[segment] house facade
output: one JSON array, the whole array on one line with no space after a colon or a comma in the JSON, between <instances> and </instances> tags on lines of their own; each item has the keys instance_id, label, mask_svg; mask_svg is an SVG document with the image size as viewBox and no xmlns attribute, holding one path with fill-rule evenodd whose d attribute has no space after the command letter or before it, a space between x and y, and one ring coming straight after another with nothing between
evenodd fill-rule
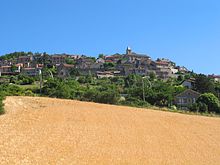
<instances>
[{"instance_id":1,"label":"house facade","mask_svg":"<svg viewBox=\"0 0 220 165\"><path fill-rule=\"evenodd\" d=\"M21 69L21 73L28 76L35 76L39 75L39 70L40 72L41 68L37 68L33 67L35 68L23 68Z\"/></svg>"},{"instance_id":2,"label":"house facade","mask_svg":"<svg viewBox=\"0 0 220 165\"><path fill-rule=\"evenodd\" d=\"M193 104L196 103L197 100L201 94L197 92L190 89L189 89L185 90L185 91L181 93L176 96L175 95L175 99L174 101L177 106L183 109L186 109Z\"/></svg>"},{"instance_id":3,"label":"house facade","mask_svg":"<svg viewBox=\"0 0 220 165\"><path fill-rule=\"evenodd\" d=\"M180 84L183 86L189 89L193 89L195 86L195 78L192 78L185 80Z\"/></svg>"},{"instance_id":4,"label":"house facade","mask_svg":"<svg viewBox=\"0 0 220 165\"><path fill-rule=\"evenodd\" d=\"M70 75L71 70L75 68L75 66L73 65L65 64L61 64L57 67L58 77L63 78L71 76Z\"/></svg>"},{"instance_id":5,"label":"house facade","mask_svg":"<svg viewBox=\"0 0 220 165\"><path fill-rule=\"evenodd\" d=\"M50 58L51 61L53 65L62 64L66 63L65 62L66 57L67 59L67 55L62 55L54 54L56 55L52 55Z\"/></svg>"},{"instance_id":6,"label":"house facade","mask_svg":"<svg viewBox=\"0 0 220 165\"><path fill-rule=\"evenodd\" d=\"M207 76L212 79L214 79L215 82L220 82L220 75L216 75L212 74L212 75Z\"/></svg>"}]
</instances>

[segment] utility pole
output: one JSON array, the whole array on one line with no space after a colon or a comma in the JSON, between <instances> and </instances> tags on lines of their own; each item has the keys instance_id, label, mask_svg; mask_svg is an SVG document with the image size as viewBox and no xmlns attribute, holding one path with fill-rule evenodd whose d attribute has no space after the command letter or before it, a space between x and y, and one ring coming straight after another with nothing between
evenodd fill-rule
<instances>
[{"instance_id":1,"label":"utility pole","mask_svg":"<svg viewBox=\"0 0 220 165\"><path fill-rule=\"evenodd\" d=\"M42 72L40 68L39 72L40 80L40 96L42 93Z\"/></svg>"},{"instance_id":2,"label":"utility pole","mask_svg":"<svg viewBox=\"0 0 220 165\"><path fill-rule=\"evenodd\" d=\"M144 79L142 77L142 86L143 96L143 100L145 103L145 93L144 86L145 88L144 83Z\"/></svg>"}]
</instances>

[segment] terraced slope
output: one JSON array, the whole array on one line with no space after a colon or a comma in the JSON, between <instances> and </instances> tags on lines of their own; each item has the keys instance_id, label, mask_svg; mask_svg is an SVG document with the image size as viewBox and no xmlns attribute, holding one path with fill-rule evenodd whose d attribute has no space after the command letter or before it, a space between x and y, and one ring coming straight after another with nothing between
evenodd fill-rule
<instances>
[{"instance_id":1,"label":"terraced slope","mask_svg":"<svg viewBox=\"0 0 220 165\"><path fill-rule=\"evenodd\" d=\"M0 117L0 164L40 164L44 165L49 164L126 164L179 165L183 164L188 165L220 165L220 119L197 116L192 116L173 113L133 108L66 100L43 98L19 97L7 97L5 102L6 114Z\"/></svg>"}]
</instances>

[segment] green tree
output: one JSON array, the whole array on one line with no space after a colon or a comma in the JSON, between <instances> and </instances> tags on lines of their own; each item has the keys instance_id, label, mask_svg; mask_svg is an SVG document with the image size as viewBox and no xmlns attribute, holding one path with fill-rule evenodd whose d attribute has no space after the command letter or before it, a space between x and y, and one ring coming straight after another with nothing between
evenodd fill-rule
<instances>
[{"instance_id":1,"label":"green tree","mask_svg":"<svg viewBox=\"0 0 220 165\"><path fill-rule=\"evenodd\" d=\"M219 100L214 94L210 93L206 93L202 94L197 100L197 104L198 103L206 104L208 108L209 113L210 112L213 112L220 113L220 102Z\"/></svg>"},{"instance_id":2,"label":"green tree","mask_svg":"<svg viewBox=\"0 0 220 165\"><path fill-rule=\"evenodd\" d=\"M154 72L150 72L149 76L151 81L154 81L156 78L156 74Z\"/></svg>"},{"instance_id":3,"label":"green tree","mask_svg":"<svg viewBox=\"0 0 220 165\"><path fill-rule=\"evenodd\" d=\"M5 110L4 112L3 102L3 98L4 98L1 94L0 92L0 115L4 114Z\"/></svg>"},{"instance_id":4,"label":"green tree","mask_svg":"<svg viewBox=\"0 0 220 165\"><path fill-rule=\"evenodd\" d=\"M103 59L104 58L104 54L100 54L99 53L98 58L102 58Z\"/></svg>"},{"instance_id":5,"label":"green tree","mask_svg":"<svg viewBox=\"0 0 220 165\"><path fill-rule=\"evenodd\" d=\"M184 80L184 76L180 74L177 79L177 81L182 82Z\"/></svg>"},{"instance_id":6,"label":"green tree","mask_svg":"<svg viewBox=\"0 0 220 165\"><path fill-rule=\"evenodd\" d=\"M74 65L76 63L73 58L66 58L65 60L66 64Z\"/></svg>"},{"instance_id":7,"label":"green tree","mask_svg":"<svg viewBox=\"0 0 220 165\"><path fill-rule=\"evenodd\" d=\"M201 74L200 74L196 76L195 85L195 90L201 93L205 93L209 92L212 93L216 92L214 90L214 84L212 80L205 75Z\"/></svg>"},{"instance_id":8,"label":"green tree","mask_svg":"<svg viewBox=\"0 0 220 165\"><path fill-rule=\"evenodd\" d=\"M106 71L107 70L115 67L115 64L111 62L106 62L108 63L104 63L104 67Z\"/></svg>"},{"instance_id":9,"label":"green tree","mask_svg":"<svg viewBox=\"0 0 220 165\"><path fill-rule=\"evenodd\" d=\"M46 81L42 90L43 94L47 96L61 98L71 98L71 90L69 86L62 80L58 79L48 79L47 82Z\"/></svg>"}]
</instances>

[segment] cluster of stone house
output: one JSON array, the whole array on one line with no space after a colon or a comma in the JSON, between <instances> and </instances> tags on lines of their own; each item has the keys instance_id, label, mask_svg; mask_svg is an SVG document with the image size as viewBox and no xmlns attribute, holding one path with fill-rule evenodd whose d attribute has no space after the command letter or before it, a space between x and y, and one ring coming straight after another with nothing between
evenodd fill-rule
<instances>
[{"instance_id":1,"label":"cluster of stone house","mask_svg":"<svg viewBox=\"0 0 220 165\"><path fill-rule=\"evenodd\" d=\"M136 74L144 76L150 75L148 74L153 73L159 78L163 79L167 79L171 77L176 77L178 72L184 73L189 71L184 67L178 67L171 61L167 59L158 59L155 61L151 59L151 57L145 54L140 54L132 52L131 48L127 47L125 54L115 54L110 56L106 56L97 59L83 55L77 55L57 54L49 56L49 60L51 64L57 67L58 75L60 77L65 77L69 76L72 69L76 69L83 75L91 73L98 76L96 77L101 77L124 76L131 74ZM32 55L22 56L12 60L0 60L0 74L3 75L8 74L10 75L22 73L30 76L34 76L38 74L39 70L43 68L43 64L38 61L39 57ZM67 64L66 61L67 58L74 60L74 64ZM114 65L114 67L106 67L106 63L110 63Z\"/></svg>"},{"instance_id":2,"label":"cluster of stone house","mask_svg":"<svg viewBox=\"0 0 220 165\"><path fill-rule=\"evenodd\" d=\"M35 56L31 54L30 55L24 56L20 56L16 58L9 60L5 60L0 58L0 76L3 75L11 75L24 74L30 76L36 76L38 75L40 70L44 67L42 60L41 61L38 59L42 58L43 55L39 57L40 56ZM48 61L49 59L50 64L56 67L58 67L62 64L65 64L66 62L66 58L71 58L75 60L76 59L81 57L78 55L72 55L60 54L56 54L54 55L50 55Z\"/></svg>"},{"instance_id":3,"label":"cluster of stone house","mask_svg":"<svg viewBox=\"0 0 220 165\"><path fill-rule=\"evenodd\" d=\"M148 76L149 74L153 73L159 78L163 79L167 79L171 77L178 77L177 73L183 73L190 72L184 67L178 67L171 61L167 59L158 59L155 61L151 59L151 57L145 54L139 54L132 52L132 51L128 46L125 54L116 54L109 56L105 56L101 58L96 59L84 56L75 59L75 64L71 67L77 69L82 75L90 73L94 75L97 75L97 77L110 77L119 75L122 76L126 76L130 74L136 74L144 76ZM70 66L60 65L58 67L58 76L63 77L67 75L66 73L70 71ZM106 63L110 63L114 65L114 67L106 67Z\"/></svg>"},{"instance_id":4,"label":"cluster of stone house","mask_svg":"<svg viewBox=\"0 0 220 165\"><path fill-rule=\"evenodd\" d=\"M100 58L89 57L84 55L76 55L58 54L52 55L47 57L50 64L56 67L57 71L58 77L65 78L71 76L72 73L76 73L76 71L83 75L91 74L95 75L99 78L121 76L126 76L130 74L135 74L143 76L147 76L153 73L159 78L163 79L167 79L173 77L177 77L180 73L184 74L189 72L187 68L178 66L173 62L168 59L161 58L163 59L152 60L151 57L145 54L140 54L132 52L131 48L127 47L125 54L116 54L109 56L104 56ZM30 55L25 56L20 56L11 60L4 60L0 57L0 75L11 75L24 74L30 76L34 76L38 75L40 71L44 66L42 60L43 56ZM195 84L195 79L191 78L182 82L182 85L188 89L175 97L175 104L180 107L186 108L195 103L200 95L199 93L192 90ZM212 78L216 81L220 82L220 76L214 75L209 75L210 78ZM67 59L69 59L74 62L72 64L68 64Z\"/></svg>"}]
</instances>

